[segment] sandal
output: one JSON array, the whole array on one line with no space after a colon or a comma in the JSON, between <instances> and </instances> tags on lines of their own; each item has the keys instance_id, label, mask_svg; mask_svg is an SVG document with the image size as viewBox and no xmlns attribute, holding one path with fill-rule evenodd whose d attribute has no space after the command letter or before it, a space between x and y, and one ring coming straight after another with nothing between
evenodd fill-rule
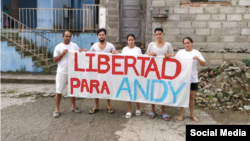
<instances>
[{"instance_id":1,"label":"sandal","mask_svg":"<svg viewBox=\"0 0 250 141\"><path fill-rule=\"evenodd\" d=\"M164 121L169 121L170 119L170 117L166 114L164 114L163 113L162 118ZM164 118L169 118L167 120Z\"/></svg>"},{"instance_id":2,"label":"sandal","mask_svg":"<svg viewBox=\"0 0 250 141\"><path fill-rule=\"evenodd\" d=\"M72 112L79 113L82 111L77 108L79 107L74 108L76 109L72 109Z\"/></svg>"},{"instance_id":3,"label":"sandal","mask_svg":"<svg viewBox=\"0 0 250 141\"><path fill-rule=\"evenodd\" d=\"M149 117L149 119L154 119L155 118L155 114L152 112L150 112L148 117ZM150 118L149 116L153 116L153 118Z\"/></svg>"},{"instance_id":4,"label":"sandal","mask_svg":"<svg viewBox=\"0 0 250 141\"><path fill-rule=\"evenodd\" d=\"M89 112L89 114L93 114L97 112L98 111L100 110L98 109L93 109L96 107L93 107Z\"/></svg>"},{"instance_id":5,"label":"sandal","mask_svg":"<svg viewBox=\"0 0 250 141\"><path fill-rule=\"evenodd\" d=\"M127 118L131 118L132 114L133 113L127 112L125 116Z\"/></svg>"},{"instance_id":6,"label":"sandal","mask_svg":"<svg viewBox=\"0 0 250 141\"><path fill-rule=\"evenodd\" d=\"M141 111L140 110L136 110L136 113L135 111L136 116L140 116L141 115Z\"/></svg>"},{"instance_id":7,"label":"sandal","mask_svg":"<svg viewBox=\"0 0 250 141\"><path fill-rule=\"evenodd\" d=\"M195 117L190 117L193 121L198 122L199 122L199 119L198 118L194 116Z\"/></svg>"},{"instance_id":8,"label":"sandal","mask_svg":"<svg viewBox=\"0 0 250 141\"><path fill-rule=\"evenodd\" d=\"M114 112L114 110L112 108L110 109L107 108L107 112L110 114L113 114Z\"/></svg>"}]
</instances>

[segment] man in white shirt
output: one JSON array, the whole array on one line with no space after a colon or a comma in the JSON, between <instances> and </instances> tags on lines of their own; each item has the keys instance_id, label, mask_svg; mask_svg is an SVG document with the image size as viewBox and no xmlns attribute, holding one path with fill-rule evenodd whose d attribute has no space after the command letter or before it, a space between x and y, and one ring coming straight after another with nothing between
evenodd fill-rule
<instances>
[{"instance_id":1,"label":"man in white shirt","mask_svg":"<svg viewBox=\"0 0 250 141\"><path fill-rule=\"evenodd\" d=\"M174 53L172 45L168 42L163 41L164 33L162 28L156 28L154 32L154 35L157 40L155 41L157 42L151 42L148 46L147 52L146 53L150 56L165 56L166 58L173 57L174 55ZM163 104L161 107L162 109L162 113L161 111L162 118L164 121L168 121L170 120L170 116L165 113L165 107ZM149 114L149 118L152 119L156 118L155 117L155 104L152 104L152 110Z\"/></svg>"},{"instance_id":2,"label":"man in white shirt","mask_svg":"<svg viewBox=\"0 0 250 141\"><path fill-rule=\"evenodd\" d=\"M53 114L53 117L58 118L59 116L59 109L61 97L62 94L65 86L68 80L68 51L71 50L75 50L80 52L83 51L87 51L87 49L79 49L79 47L74 43L70 42L71 40L71 33L70 31L66 31L63 33L63 37L62 37L64 41L56 46L54 52L53 58L53 62L58 64L57 72L56 77L56 97L55 95L56 102L56 106L55 110ZM81 112L75 105L75 97L71 97L71 100L72 106L71 110L76 113L80 113Z\"/></svg>"},{"instance_id":3,"label":"man in white shirt","mask_svg":"<svg viewBox=\"0 0 250 141\"><path fill-rule=\"evenodd\" d=\"M97 31L97 35L99 40L100 41L92 45L91 49L89 50L93 52L97 52L110 53L116 54L119 52L115 49L114 45L106 41L106 30L102 28ZM95 105L89 112L89 114L93 114L98 111L98 106L99 100L97 97L95 100ZM114 110L111 108L110 101L111 100L107 99L107 112L110 114L114 113Z\"/></svg>"}]
</instances>

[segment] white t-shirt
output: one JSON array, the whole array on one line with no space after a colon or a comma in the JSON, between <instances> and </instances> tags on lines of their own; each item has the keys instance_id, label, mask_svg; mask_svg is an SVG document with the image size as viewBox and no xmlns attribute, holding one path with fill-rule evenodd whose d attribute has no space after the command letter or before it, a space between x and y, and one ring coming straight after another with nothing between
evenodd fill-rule
<instances>
[{"instance_id":1,"label":"white t-shirt","mask_svg":"<svg viewBox=\"0 0 250 141\"><path fill-rule=\"evenodd\" d=\"M163 47L157 47L154 42L151 42L148 46L147 52L145 53L150 53L155 52L157 56L164 56L164 54L172 54L174 53L172 45L168 42L167 41Z\"/></svg>"},{"instance_id":2,"label":"white t-shirt","mask_svg":"<svg viewBox=\"0 0 250 141\"><path fill-rule=\"evenodd\" d=\"M106 47L102 50L99 48L98 43L93 44L90 49L90 51L96 52L100 52L111 53L115 50L116 50L113 44L112 44L108 42L107 43Z\"/></svg>"},{"instance_id":3,"label":"white t-shirt","mask_svg":"<svg viewBox=\"0 0 250 141\"><path fill-rule=\"evenodd\" d=\"M53 57L56 57L62 54L64 49L68 49L68 51L73 50L79 50L79 47L74 43L70 42L70 44L66 45L62 43L58 44L55 48ZM57 73L68 74L68 53L66 53L58 63Z\"/></svg>"},{"instance_id":4,"label":"white t-shirt","mask_svg":"<svg viewBox=\"0 0 250 141\"><path fill-rule=\"evenodd\" d=\"M132 47L132 49L127 46L123 48L122 53L122 54L129 55L133 55L142 54L142 53L140 48L135 46L133 49Z\"/></svg>"},{"instance_id":5,"label":"white t-shirt","mask_svg":"<svg viewBox=\"0 0 250 141\"><path fill-rule=\"evenodd\" d=\"M183 59L193 59L194 56L196 56L201 60L205 62L205 60L202 55L198 50L193 49L193 50L188 52L184 49L180 50L179 50L175 56L176 58ZM191 83L198 83L198 73L197 66L199 63L199 61L197 60L193 60L192 70L191 75Z\"/></svg>"}]
</instances>

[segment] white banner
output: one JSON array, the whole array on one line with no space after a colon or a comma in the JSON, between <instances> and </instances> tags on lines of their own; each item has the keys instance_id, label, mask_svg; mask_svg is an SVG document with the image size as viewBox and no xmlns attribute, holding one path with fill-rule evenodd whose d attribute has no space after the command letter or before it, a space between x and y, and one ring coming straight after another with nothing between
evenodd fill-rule
<instances>
[{"instance_id":1,"label":"white banner","mask_svg":"<svg viewBox=\"0 0 250 141\"><path fill-rule=\"evenodd\" d=\"M192 64L193 60L179 60L175 58L171 58L167 59L162 56L154 57L143 55L134 55L132 56L119 54L115 55L105 53L79 52L69 51L68 62L68 96L76 97L110 99L113 100L130 101L135 102L156 104L172 106L185 107L189 107L189 99L191 74Z\"/></svg>"}]
</instances>

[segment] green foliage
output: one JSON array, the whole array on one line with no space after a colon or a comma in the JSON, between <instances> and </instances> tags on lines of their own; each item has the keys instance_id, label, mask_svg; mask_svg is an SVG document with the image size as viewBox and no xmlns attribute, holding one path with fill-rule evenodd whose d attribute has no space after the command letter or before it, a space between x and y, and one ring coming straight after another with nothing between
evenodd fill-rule
<instances>
[{"instance_id":1,"label":"green foliage","mask_svg":"<svg viewBox=\"0 0 250 141\"><path fill-rule=\"evenodd\" d=\"M245 66L250 66L250 60L248 59L244 59L241 61L247 65Z\"/></svg>"}]
</instances>

